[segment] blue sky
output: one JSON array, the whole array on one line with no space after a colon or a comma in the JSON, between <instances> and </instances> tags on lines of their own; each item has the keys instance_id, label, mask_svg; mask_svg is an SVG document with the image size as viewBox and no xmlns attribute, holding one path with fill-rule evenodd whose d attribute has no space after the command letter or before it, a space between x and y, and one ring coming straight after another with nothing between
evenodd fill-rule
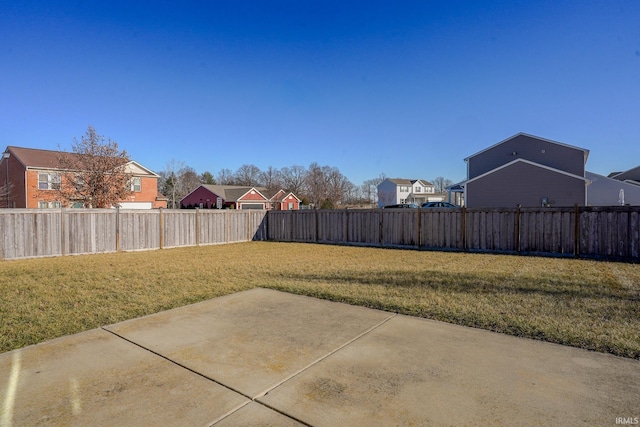
<instances>
[{"instance_id":1,"label":"blue sky","mask_svg":"<svg viewBox=\"0 0 640 427\"><path fill-rule=\"evenodd\" d=\"M173 158L201 172L237 168L244 163L264 168L316 163L338 167L354 184L379 176L432 179L439 175L458 182L466 177L464 158L521 131L591 150L586 169L603 174L640 165L640 1L624 1L369 1L365 2L280 0L260 1L19 1L0 4L0 145L69 150L74 137L79 139L90 123L101 134L117 141L135 160L158 172Z\"/></svg>"}]
</instances>

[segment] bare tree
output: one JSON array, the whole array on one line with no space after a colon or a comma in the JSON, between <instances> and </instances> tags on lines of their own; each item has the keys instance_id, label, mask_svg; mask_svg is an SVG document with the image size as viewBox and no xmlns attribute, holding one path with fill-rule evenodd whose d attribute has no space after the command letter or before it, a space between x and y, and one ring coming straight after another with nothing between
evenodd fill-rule
<instances>
[{"instance_id":1,"label":"bare tree","mask_svg":"<svg viewBox=\"0 0 640 427\"><path fill-rule=\"evenodd\" d=\"M281 172L271 166L269 166L266 170L261 173L260 178L260 182L271 192L276 192L282 188L281 176Z\"/></svg>"},{"instance_id":2,"label":"bare tree","mask_svg":"<svg viewBox=\"0 0 640 427\"><path fill-rule=\"evenodd\" d=\"M377 203L377 186L381 183L387 178L385 174L381 173L378 177L364 181L361 187L362 188L363 196L368 199L370 203Z\"/></svg>"},{"instance_id":3,"label":"bare tree","mask_svg":"<svg viewBox=\"0 0 640 427\"><path fill-rule=\"evenodd\" d=\"M233 172L229 169L221 169L217 175L217 176L216 180L219 185L234 185L235 183L235 178Z\"/></svg>"},{"instance_id":4,"label":"bare tree","mask_svg":"<svg viewBox=\"0 0 640 427\"><path fill-rule=\"evenodd\" d=\"M318 207L322 205L323 200L327 197L325 177L321 166L315 162L310 165L306 175L305 184L305 193L309 198L311 203Z\"/></svg>"},{"instance_id":5,"label":"bare tree","mask_svg":"<svg viewBox=\"0 0 640 427\"><path fill-rule=\"evenodd\" d=\"M72 153L61 152L58 157L58 161L61 172L61 178L56 190L62 198L68 201L82 203L84 207L105 208L116 206L132 194L132 174L127 171L127 165L130 161L128 154L124 151L119 149L117 142L99 135L92 126L88 126L86 133L80 140L74 139L72 146Z\"/></svg>"},{"instance_id":6,"label":"bare tree","mask_svg":"<svg viewBox=\"0 0 640 427\"><path fill-rule=\"evenodd\" d=\"M6 183L0 186L0 207L10 208L10 194L14 184L10 184Z\"/></svg>"},{"instance_id":7,"label":"bare tree","mask_svg":"<svg viewBox=\"0 0 640 427\"><path fill-rule=\"evenodd\" d=\"M181 199L195 189L201 184L200 178L194 169L190 167L186 166L178 170L177 181L177 192L179 195L179 199Z\"/></svg>"},{"instance_id":8,"label":"bare tree","mask_svg":"<svg viewBox=\"0 0 640 427\"><path fill-rule=\"evenodd\" d=\"M453 180L447 179L441 176L437 176L433 181L435 193L443 193L446 191L446 187L447 187L453 184Z\"/></svg>"},{"instance_id":9,"label":"bare tree","mask_svg":"<svg viewBox=\"0 0 640 427\"><path fill-rule=\"evenodd\" d=\"M260 179L261 173L260 169L256 166L252 164L244 164L235 172L235 180L237 185L246 186L256 186L260 185Z\"/></svg>"},{"instance_id":10,"label":"bare tree","mask_svg":"<svg viewBox=\"0 0 640 427\"><path fill-rule=\"evenodd\" d=\"M306 169L302 166L298 165L294 165L291 167L285 167L281 169L280 174L282 186L285 190L293 192L294 194L301 195L304 191L306 177L307 173Z\"/></svg>"},{"instance_id":11,"label":"bare tree","mask_svg":"<svg viewBox=\"0 0 640 427\"><path fill-rule=\"evenodd\" d=\"M339 204L344 202L349 196L354 186L339 170L338 168L334 167L325 166L322 168L325 178L327 199L331 201L333 206L337 206Z\"/></svg>"},{"instance_id":12,"label":"bare tree","mask_svg":"<svg viewBox=\"0 0 640 427\"><path fill-rule=\"evenodd\" d=\"M175 159L171 159L166 165L165 170L161 173L162 189L162 194L167 197L168 201L167 206L170 209L174 209L179 208L178 203L181 198L179 192L179 185L178 178L179 170L185 167L184 162L178 161Z\"/></svg>"}]
</instances>

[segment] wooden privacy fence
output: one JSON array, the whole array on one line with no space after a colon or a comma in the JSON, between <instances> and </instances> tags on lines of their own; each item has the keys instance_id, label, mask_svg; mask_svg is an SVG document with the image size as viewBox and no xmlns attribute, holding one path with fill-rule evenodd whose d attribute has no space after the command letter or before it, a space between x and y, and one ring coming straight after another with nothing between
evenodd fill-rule
<instances>
[{"instance_id":1,"label":"wooden privacy fence","mask_svg":"<svg viewBox=\"0 0 640 427\"><path fill-rule=\"evenodd\" d=\"M640 255L640 207L576 207L570 208L544 208L478 209L458 208L454 209L350 210L272 211L268 213L267 239L277 241L310 242L387 247L486 252L551 255L637 261Z\"/></svg>"},{"instance_id":2,"label":"wooden privacy fence","mask_svg":"<svg viewBox=\"0 0 640 427\"><path fill-rule=\"evenodd\" d=\"M265 211L251 210L137 210L103 209L2 209L0 213L0 259L8 259L79 254L158 249L171 247L216 244L266 239Z\"/></svg>"}]
</instances>

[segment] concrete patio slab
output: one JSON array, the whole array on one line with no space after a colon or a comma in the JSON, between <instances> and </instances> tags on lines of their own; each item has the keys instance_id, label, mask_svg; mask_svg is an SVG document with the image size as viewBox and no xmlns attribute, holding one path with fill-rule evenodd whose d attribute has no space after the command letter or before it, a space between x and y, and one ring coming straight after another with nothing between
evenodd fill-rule
<instances>
[{"instance_id":1,"label":"concrete patio slab","mask_svg":"<svg viewBox=\"0 0 640 427\"><path fill-rule=\"evenodd\" d=\"M253 427L257 426L264 427L301 427L305 425L298 422L293 419L279 413L255 402L252 402L214 424L214 427Z\"/></svg>"},{"instance_id":2,"label":"concrete patio slab","mask_svg":"<svg viewBox=\"0 0 640 427\"><path fill-rule=\"evenodd\" d=\"M175 426L194 425L209 425L247 403L246 398L103 330L92 330L87 332L62 338L0 355L0 426L66 425L93 426L150 425Z\"/></svg>"},{"instance_id":3,"label":"concrete patio slab","mask_svg":"<svg viewBox=\"0 0 640 427\"><path fill-rule=\"evenodd\" d=\"M244 425L311 426L358 425L615 425L640 418L640 361L628 359L479 330L262 289L255 289L0 354L0 426L45 425L113 426L174 425L240 426Z\"/></svg>"},{"instance_id":4,"label":"concrete patio slab","mask_svg":"<svg viewBox=\"0 0 640 427\"><path fill-rule=\"evenodd\" d=\"M104 328L120 336L218 382L250 398L254 398L263 394L288 378L392 317L390 313L321 300L265 289L253 289L165 312L109 326Z\"/></svg>"},{"instance_id":5,"label":"concrete patio slab","mask_svg":"<svg viewBox=\"0 0 640 427\"><path fill-rule=\"evenodd\" d=\"M384 324L257 400L313 426L358 425L492 425L543 425L616 425L616 417L637 417L640 413L640 363L633 360L433 321L397 315Z\"/></svg>"}]
</instances>

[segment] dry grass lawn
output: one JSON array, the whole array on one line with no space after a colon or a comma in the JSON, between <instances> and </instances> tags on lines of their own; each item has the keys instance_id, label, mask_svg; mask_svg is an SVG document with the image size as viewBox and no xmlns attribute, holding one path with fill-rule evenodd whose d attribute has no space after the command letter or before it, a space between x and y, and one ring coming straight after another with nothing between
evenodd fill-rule
<instances>
[{"instance_id":1,"label":"dry grass lawn","mask_svg":"<svg viewBox=\"0 0 640 427\"><path fill-rule=\"evenodd\" d=\"M253 242L238 244L161 250L157 251L77 256L0 262L0 353L53 338L255 287L264 287L428 318L640 359L640 265L565 259L400 250L289 243Z\"/></svg>"}]
</instances>

